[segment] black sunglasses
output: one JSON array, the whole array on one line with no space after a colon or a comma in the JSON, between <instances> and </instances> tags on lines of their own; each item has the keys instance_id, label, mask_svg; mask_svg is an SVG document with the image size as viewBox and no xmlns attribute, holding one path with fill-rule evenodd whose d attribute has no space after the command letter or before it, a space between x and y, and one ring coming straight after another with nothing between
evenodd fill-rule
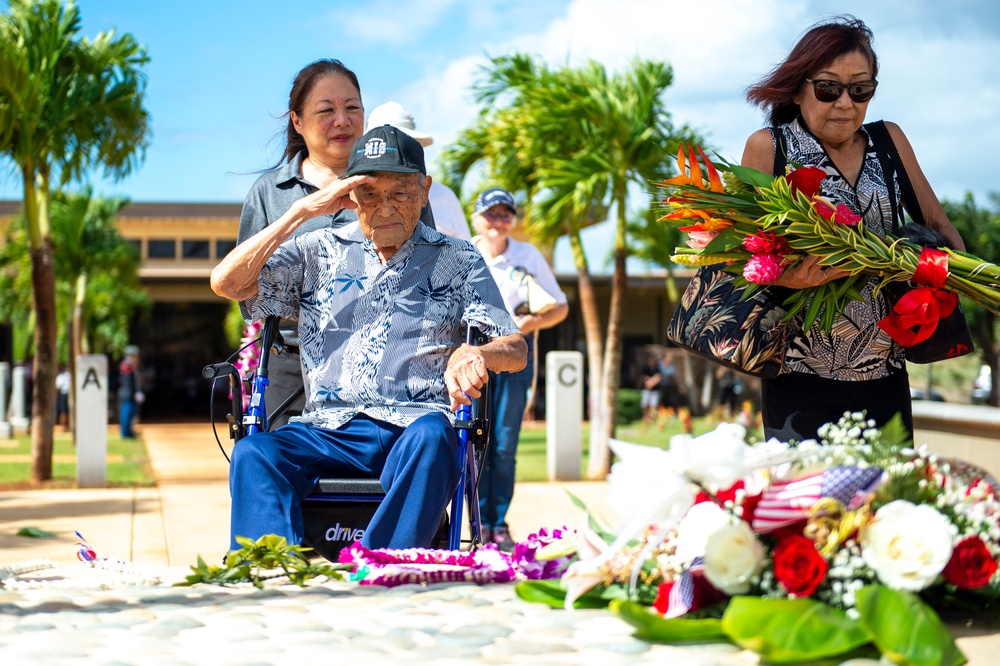
<instances>
[{"instance_id":1,"label":"black sunglasses","mask_svg":"<svg viewBox=\"0 0 1000 666\"><path fill-rule=\"evenodd\" d=\"M856 103L866 102L872 98L879 83L875 80L870 80L848 83L842 83L830 80L819 80L805 79L813 84L814 94L818 101L828 103L837 101L846 89L850 98Z\"/></svg>"}]
</instances>

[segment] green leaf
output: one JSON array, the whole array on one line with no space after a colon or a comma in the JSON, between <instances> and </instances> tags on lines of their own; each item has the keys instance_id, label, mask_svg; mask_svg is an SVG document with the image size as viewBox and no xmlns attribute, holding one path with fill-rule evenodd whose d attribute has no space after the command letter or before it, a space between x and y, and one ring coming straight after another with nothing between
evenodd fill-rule
<instances>
[{"instance_id":1,"label":"green leaf","mask_svg":"<svg viewBox=\"0 0 1000 666\"><path fill-rule=\"evenodd\" d=\"M518 597L525 601L544 604L554 608L565 608L566 588L557 580L529 580L517 584L514 589ZM574 601L573 608L589 609L606 608L612 600L627 598L627 592L619 587L598 587L587 591Z\"/></svg>"},{"instance_id":2,"label":"green leaf","mask_svg":"<svg viewBox=\"0 0 1000 666\"><path fill-rule=\"evenodd\" d=\"M967 661L950 634L935 612L915 594L878 585L869 585L858 590L856 607L860 615L859 623L873 636L876 646L894 663L916 666L959 666Z\"/></svg>"},{"instance_id":3,"label":"green leaf","mask_svg":"<svg viewBox=\"0 0 1000 666\"><path fill-rule=\"evenodd\" d=\"M55 538L57 535L51 532L46 531L36 527L25 527L18 530L17 535L20 536L32 538Z\"/></svg>"},{"instance_id":4,"label":"green leaf","mask_svg":"<svg viewBox=\"0 0 1000 666\"><path fill-rule=\"evenodd\" d=\"M635 636L645 641L668 643L681 643L730 642L722 629L721 621L715 618L695 619L674 618L667 619L648 607L632 601L624 600L613 600L610 604L610 610L621 619L636 628Z\"/></svg>"},{"instance_id":5,"label":"green leaf","mask_svg":"<svg viewBox=\"0 0 1000 666\"><path fill-rule=\"evenodd\" d=\"M819 659L845 654L871 642L871 637L861 625L847 617L845 612L813 599L769 599L745 596L732 597L722 619L722 630L736 643L742 647L753 650L774 663L812 663Z\"/></svg>"},{"instance_id":6,"label":"green leaf","mask_svg":"<svg viewBox=\"0 0 1000 666\"><path fill-rule=\"evenodd\" d=\"M600 536L607 544L613 543L616 537L609 529L602 525L596 520L583 501L567 489L566 492L573 504L585 512L587 516L590 529Z\"/></svg>"},{"instance_id":7,"label":"green leaf","mask_svg":"<svg viewBox=\"0 0 1000 666\"><path fill-rule=\"evenodd\" d=\"M753 187L761 188L771 186L775 180L775 176L747 167L733 164L728 166L729 170L741 181Z\"/></svg>"},{"instance_id":8,"label":"green leaf","mask_svg":"<svg viewBox=\"0 0 1000 666\"><path fill-rule=\"evenodd\" d=\"M733 227L728 228L720 231L706 246L702 252L704 254L713 254L722 253L740 246L742 242L742 237L738 235Z\"/></svg>"}]
</instances>

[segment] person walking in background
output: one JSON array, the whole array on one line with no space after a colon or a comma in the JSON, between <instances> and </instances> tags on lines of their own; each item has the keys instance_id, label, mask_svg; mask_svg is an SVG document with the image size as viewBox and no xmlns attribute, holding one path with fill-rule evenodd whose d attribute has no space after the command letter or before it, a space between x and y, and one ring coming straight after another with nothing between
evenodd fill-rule
<instances>
[{"instance_id":1,"label":"person walking in background","mask_svg":"<svg viewBox=\"0 0 1000 666\"><path fill-rule=\"evenodd\" d=\"M448 235L466 240L471 240L469 226L457 195L444 184L434 181L431 186L429 197L429 203L437 230ZM368 117L367 130L386 124L393 126L417 140L423 148L433 144L433 139L430 135L416 130L416 126L413 116L398 102L390 101L373 108Z\"/></svg>"},{"instance_id":2,"label":"person walking in background","mask_svg":"<svg viewBox=\"0 0 1000 666\"><path fill-rule=\"evenodd\" d=\"M863 125L878 84L878 61L872 46L873 32L861 21L849 16L825 21L807 31L783 62L745 93L748 101L766 111L769 128L758 130L747 141L741 164L768 173L784 173L784 163L817 167L827 174L821 184L821 194L836 204L843 204L862 217L867 230L882 236L893 230L893 213L903 205L900 188L894 185L895 174L883 172L882 164L891 163ZM847 411L864 411L881 426L898 413L912 434L912 412L904 349L877 325L890 311L884 292L873 293L879 279L873 278L863 287L861 300L852 301L835 320L829 333L817 322L811 329L802 331L803 314L798 315L784 355L783 372L773 379L762 379L763 423L766 437L800 441L817 437L817 429L824 423L835 421ZM953 248L963 250L965 246L923 174L907 138L896 124L884 123L915 192L926 225L940 233ZM796 289L814 287L845 276L841 270L819 266L814 256L782 272L775 285Z\"/></svg>"},{"instance_id":3,"label":"person walking in background","mask_svg":"<svg viewBox=\"0 0 1000 666\"><path fill-rule=\"evenodd\" d=\"M642 370L640 393L641 420L644 425L656 420L661 398L661 385L662 377L660 365L653 356L647 356L646 361Z\"/></svg>"},{"instance_id":4,"label":"person walking in background","mask_svg":"<svg viewBox=\"0 0 1000 666\"><path fill-rule=\"evenodd\" d=\"M518 241L510 237L511 228L516 219L517 211L512 194L500 188L491 188L480 193L476 199L472 223L477 234L471 241L482 254L498 286L505 305L529 345L527 366L519 372L497 374L493 390L493 408L494 420L483 471L479 482L481 515L484 543L495 542L501 550L510 551L515 546L505 518L514 492L516 453L521 425L534 372L536 332L555 326L566 318L569 310L566 297L559 287L553 272L540 252L529 243ZM545 308L533 307L528 293L534 288L542 288L549 296Z\"/></svg>"},{"instance_id":5,"label":"person walking in background","mask_svg":"<svg viewBox=\"0 0 1000 666\"><path fill-rule=\"evenodd\" d=\"M57 392L57 424L64 427L69 426L69 398L72 380L70 371L66 365L62 365L55 381Z\"/></svg>"},{"instance_id":6,"label":"person walking in background","mask_svg":"<svg viewBox=\"0 0 1000 666\"><path fill-rule=\"evenodd\" d=\"M125 348L125 356L119 367L119 387L118 391L119 409L120 435L123 439L135 438L134 424L137 417L140 405L144 402L145 398L142 388L142 380L138 346L130 345Z\"/></svg>"}]
</instances>

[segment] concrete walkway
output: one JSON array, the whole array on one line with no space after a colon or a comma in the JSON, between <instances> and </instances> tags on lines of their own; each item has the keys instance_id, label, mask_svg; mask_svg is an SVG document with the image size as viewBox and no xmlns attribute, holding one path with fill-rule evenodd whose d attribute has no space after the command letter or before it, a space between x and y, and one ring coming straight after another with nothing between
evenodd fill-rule
<instances>
[{"instance_id":1,"label":"concrete walkway","mask_svg":"<svg viewBox=\"0 0 1000 666\"><path fill-rule=\"evenodd\" d=\"M0 492L0 565L31 558L47 558L57 562L76 560L77 530L100 555L156 566L185 567L196 564L199 554L207 561L217 561L228 548L230 502L228 484L228 465L207 424L143 424L141 428L157 483L156 488L123 488L44 490ZM605 482L518 483L508 518L514 538L522 538L542 527L578 527L583 519L582 513L571 501L568 490L600 514L605 512L606 486ZM56 534L56 539L41 539L16 536L22 527L36 527ZM223 440L227 455L231 447L228 438ZM227 437L220 427L220 439Z\"/></svg>"}]
</instances>

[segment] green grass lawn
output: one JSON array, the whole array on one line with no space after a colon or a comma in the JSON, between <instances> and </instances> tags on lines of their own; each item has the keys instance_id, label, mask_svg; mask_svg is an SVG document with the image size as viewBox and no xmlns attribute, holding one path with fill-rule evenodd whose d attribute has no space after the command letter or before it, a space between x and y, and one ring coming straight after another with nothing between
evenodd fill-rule
<instances>
[{"instance_id":1,"label":"green grass lawn","mask_svg":"<svg viewBox=\"0 0 1000 666\"><path fill-rule=\"evenodd\" d=\"M155 484L145 446L142 439L124 440L109 432L108 445L107 486L151 486ZM31 487L29 482L30 468L30 436L26 435L10 439L0 439L0 489L15 489ZM56 432L54 441L53 480L44 483L44 487L55 488L71 488L76 486L75 448L69 433Z\"/></svg>"},{"instance_id":2,"label":"green grass lawn","mask_svg":"<svg viewBox=\"0 0 1000 666\"><path fill-rule=\"evenodd\" d=\"M546 442L546 431L544 422L536 425L527 423L522 427L518 445L516 475L516 480L520 482L534 482L547 481ZM682 423L675 419L664 422L662 430L656 425L645 427L638 422L617 426L617 438L634 443L667 448L670 437L683 431ZM711 415L692 419L693 435L699 435L708 432L715 428L721 420L717 417ZM585 422L582 436L581 477L585 478L588 457L589 439L589 426ZM762 439L762 432L758 431L749 433L758 439Z\"/></svg>"}]
</instances>

